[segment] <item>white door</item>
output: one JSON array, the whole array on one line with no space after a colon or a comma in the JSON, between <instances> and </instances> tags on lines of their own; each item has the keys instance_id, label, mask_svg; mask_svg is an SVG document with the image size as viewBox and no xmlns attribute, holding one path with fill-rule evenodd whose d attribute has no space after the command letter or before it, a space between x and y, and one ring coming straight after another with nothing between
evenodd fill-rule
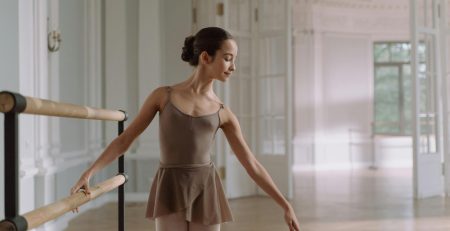
<instances>
[{"instance_id":1,"label":"white door","mask_svg":"<svg viewBox=\"0 0 450 231\"><path fill-rule=\"evenodd\" d=\"M292 151L291 143L292 133L292 106L291 37L291 0L227 0L225 4L225 14L224 27L234 35L239 47L239 52L237 60L237 70L225 91L230 106L239 119L245 139L258 159L266 168L284 195L291 197L292 187L291 163ZM231 150L227 145L226 152L226 184L227 192L230 197L238 197L262 193L261 189L257 188L233 154Z\"/></svg>"},{"instance_id":2,"label":"white door","mask_svg":"<svg viewBox=\"0 0 450 231\"><path fill-rule=\"evenodd\" d=\"M413 140L414 159L413 157L414 185L414 194L416 198L422 198L444 194L442 167L442 162L443 158L442 151L442 97L440 88L442 79L441 68L441 53L439 13L439 0L411 0L410 5L411 12L410 16L411 22L412 60L413 94L413 127L414 131Z\"/></svg>"},{"instance_id":3,"label":"white door","mask_svg":"<svg viewBox=\"0 0 450 231\"><path fill-rule=\"evenodd\" d=\"M443 0L442 2L441 13L442 17L440 25L441 25L441 38L442 62L442 66L443 80L441 85L443 96L443 129L443 149L445 164L445 176L446 194L450 196L450 171L448 171L450 168L450 118L449 104L450 94L449 88L450 80L450 68L446 68L450 65L450 23L450 16L449 18L450 10L450 5L448 0Z\"/></svg>"},{"instance_id":4,"label":"white door","mask_svg":"<svg viewBox=\"0 0 450 231\"><path fill-rule=\"evenodd\" d=\"M288 197L292 197L292 173L291 169L292 147L292 86L292 72L291 11L292 9L290 0L256 0L256 26L254 46L255 50L254 55L255 59L256 75L256 99L257 127L257 149L255 150L258 158L268 171L283 194ZM260 189L259 193L263 193Z\"/></svg>"},{"instance_id":5,"label":"white door","mask_svg":"<svg viewBox=\"0 0 450 231\"><path fill-rule=\"evenodd\" d=\"M235 63L237 68L235 74L230 78L226 89L227 101L228 105L236 115L240 123L244 137L251 149L255 152L255 127L256 115L255 110L256 106L255 101L255 89L254 58L253 35L254 31L253 18L253 10L252 1L246 0L230 0L225 2L226 7L224 26L232 34L238 45L238 55ZM226 145L226 154L225 158L226 162L226 187L228 196L232 198L254 195L256 192L256 185L250 178L228 145Z\"/></svg>"}]
</instances>

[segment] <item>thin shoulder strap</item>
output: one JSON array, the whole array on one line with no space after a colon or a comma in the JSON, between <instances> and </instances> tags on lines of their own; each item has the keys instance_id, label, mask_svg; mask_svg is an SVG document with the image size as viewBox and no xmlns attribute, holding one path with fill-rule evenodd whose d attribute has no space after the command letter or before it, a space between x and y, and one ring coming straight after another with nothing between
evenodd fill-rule
<instances>
[{"instance_id":1,"label":"thin shoulder strap","mask_svg":"<svg viewBox=\"0 0 450 231\"><path fill-rule=\"evenodd\" d=\"M165 106L167 106L167 103L170 102L171 98L171 94L172 88L170 86L166 86L167 95L166 99Z\"/></svg>"},{"instance_id":2,"label":"thin shoulder strap","mask_svg":"<svg viewBox=\"0 0 450 231\"><path fill-rule=\"evenodd\" d=\"M167 93L167 101L166 99L167 102L170 101L170 93L172 92L172 88L169 86L166 87Z\"/></svg>"},{"instance_id":3,"label":"thin shoulder strap","mask_svg":"<svg viewBox=\"0 0 450 231\"><path fill-rule=\"evenodd\" d=\"M224 109L224 105L223 103L219 103L220 105L220 107L218 111L217 110L217 114L219 122L218 126L216 130L217 131L221 126L222 122L220 116L220 110L223 109Z\"/></svg>"}]
</instances>

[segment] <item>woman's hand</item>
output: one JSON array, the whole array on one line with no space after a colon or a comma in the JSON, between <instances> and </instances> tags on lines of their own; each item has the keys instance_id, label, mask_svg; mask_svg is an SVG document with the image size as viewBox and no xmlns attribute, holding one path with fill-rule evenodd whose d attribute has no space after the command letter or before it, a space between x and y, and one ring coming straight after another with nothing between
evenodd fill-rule
<instances>
[{"instance_id":1,"label":"woman's hand","mask_svg":"<svg viewBox=\"0 0 450 231\"><path fill-rule=\"evenodd\" d=\"M80 190L87 196L91 195L90 194L90 190L89 185L90 175L89 175L85 173L85 174L82 175L78 181L71 189L71 195L75 194L76 193ZM73 208L72 212L77 212L78 214L78 207L74 209Z\"/></svg>"},{"instance_id":2,"label":"woman's hand","mask_svg":"<svg viewBox=\"0 0 450 231\"><path fill-rule=\"evenodd\" d=\"M285 212L285 213L284 217L286 222L288 226L290 231L298 231L300 230L299 225L299 223L297 219L294 211L292 207L290 205L289 207Z\"/></svg>"}]
</instances>

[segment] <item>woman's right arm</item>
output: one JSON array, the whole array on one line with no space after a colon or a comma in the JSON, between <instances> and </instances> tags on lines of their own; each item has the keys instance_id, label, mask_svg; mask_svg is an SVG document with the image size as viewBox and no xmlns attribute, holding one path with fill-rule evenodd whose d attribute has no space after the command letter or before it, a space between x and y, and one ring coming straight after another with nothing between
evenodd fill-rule
<instances>
[{"instance_id":1,"label":"woman's right arm","mask_svg":"<svg viewBox=\"0 0 450 231\"><path fill-rule=\"evenodd\" d=\"M160 108L161 104L165 98L166 92L165 87L161 87L154 90L147 98L136 117L120 136L116 137L106 148L93 164L83 173L77 183L71 189L71 194L75 193L80 189L84 189L86 194L90 194L89 187L89 178L120 156L129 148L132 143L149 125Z\"/></svg>"}]
</instances>

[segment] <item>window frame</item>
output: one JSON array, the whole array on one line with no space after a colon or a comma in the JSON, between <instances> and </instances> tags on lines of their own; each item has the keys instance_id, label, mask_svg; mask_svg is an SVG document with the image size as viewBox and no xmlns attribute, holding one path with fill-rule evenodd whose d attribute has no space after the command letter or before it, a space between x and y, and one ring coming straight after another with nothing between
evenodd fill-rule
<instances>
[{"instance_id":1,"label":"window frame","mask_svg":"<svg viewBox=\"0 0 450 231\"><path fill-rule=\"evenodd\" d=\"M408 90L404 88L404 78L405 78L403 69L405 65L411 66L411 59L410 55L411 47L411 43L408 41L377 41L373 43L372 49L373 53L373 80L374 85L373 98L373 124L372 133L375 135L403 136L409 136L413 134L407 132L407 120L405 114L405 92ZM377 69L382 67L396 67L398 71L398 100L399 102L398 107L399 115L398 122L382 121L377 121L376 106L376 75ZM408 61L392 61L392 52L391 47L396 44L409 44L409 57ZM389 56L388 61L382 61L378 62L375 58L375 45L386 44L388 47ZM399 129L398 132L377 132L377 124L381 124L387 123L396 125Z\"/></svg>"}]
</instances>

